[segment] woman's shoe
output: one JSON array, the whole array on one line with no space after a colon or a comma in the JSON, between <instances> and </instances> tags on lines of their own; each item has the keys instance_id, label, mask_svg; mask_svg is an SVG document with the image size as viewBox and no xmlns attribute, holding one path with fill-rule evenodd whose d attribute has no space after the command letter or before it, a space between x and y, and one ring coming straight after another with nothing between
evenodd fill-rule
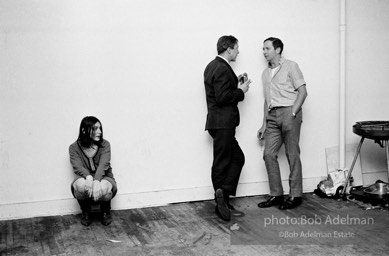
<instances>
[{"instance_id":1,"label":"woman's shoe","mask_svg":"<svg viewBox=\"0 0 389 256\"><path fill-rule=\"evenodd\" d=\"M89 226L91 223L90 214L87 212L82 212L81 217L81 224L85 226Z\"/></svg>"},{"instance_id":2,"label":"woman's shoe","mask_svg":"<svg viewBox=\"0 0 389 256\"><path fill-rule=\"evenodd\" d=\"M104 212L102 217L102 221L101 223L106 226L110 225L112 221L112 217L110 212Z\"/></svg>"}]
</instances>

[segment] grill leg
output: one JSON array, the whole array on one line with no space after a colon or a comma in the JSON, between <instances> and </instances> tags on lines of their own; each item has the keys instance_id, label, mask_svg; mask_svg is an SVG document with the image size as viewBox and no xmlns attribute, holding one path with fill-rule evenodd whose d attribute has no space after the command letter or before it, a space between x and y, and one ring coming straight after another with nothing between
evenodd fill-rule
<instances>
[{"instance_id":1,"label":"grill leg","mask_svg":"<svg viewBox=\"0 0 389 256\"><path fill-rule=\"evenodd\" d=\"M346 191L351 175L353 169L359 154L361 149L362 144L365 138L363 137L362 137L359 144L355 155L351 166L347 176L346 183L341 193L342 193L343 198L345 201L346 197Z\"/></svg>"},{"instance_id":2,"label":"grill leg","mask_svg":"<svg viewBox=\"0 0 389 256\"><path fill-rule=\"evenodd\" d=\"M388 184L389 182L389 141L385 141L386 154L387 160L388 175Z\"/></svg>"}]
</instances>

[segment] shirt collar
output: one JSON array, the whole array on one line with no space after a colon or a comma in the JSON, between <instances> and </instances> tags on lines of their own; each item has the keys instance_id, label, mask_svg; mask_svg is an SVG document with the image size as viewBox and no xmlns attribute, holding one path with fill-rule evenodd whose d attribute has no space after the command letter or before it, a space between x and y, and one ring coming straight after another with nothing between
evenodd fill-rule
<instances>
[{"instance_id":1,"label":"shirt collar","mask_svg":"<svg viewBox=\"0 0 389 256\"><path fill-rule=\"evenodd\" d=\"M285 63L286 59L283 57L281 57L279 61L279 65L281 66ZM269 61L268 66L270 69L271 67L271 65Z\"/></svg>"},{"instance_id":2,"label":"shirt collar","mask_svg":"<svg viewBox=\"0 0 389 256\"><path fill-rule=\"evenodd\" d=\"M225 58L219 55L216 56L219 57L224 60L229 64L229 61Z\"/></svg>"}]
</instances>

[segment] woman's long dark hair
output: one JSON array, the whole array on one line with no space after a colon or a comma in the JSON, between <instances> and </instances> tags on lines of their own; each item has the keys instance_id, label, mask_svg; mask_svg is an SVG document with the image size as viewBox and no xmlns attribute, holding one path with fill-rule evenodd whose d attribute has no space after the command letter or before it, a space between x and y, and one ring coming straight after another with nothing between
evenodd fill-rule
<instances>
[{"instance_id":1,"label":"woman's long dark hair","mask_svg":"<svg viewBox=\"0 0 389 256\"><path fill-rule=\"evenodd\" d=\"M100 146L100 145L103 140L103 130L102 125L99 119L93 116L87 116L82 119L80 126L78 140L82 147L89 147L93 144ZM93 130L93 126L98 122L99 122L101 126L101 136L99 141L94 141L91 137L92 132Z\"/></svg>"}]
</instances>

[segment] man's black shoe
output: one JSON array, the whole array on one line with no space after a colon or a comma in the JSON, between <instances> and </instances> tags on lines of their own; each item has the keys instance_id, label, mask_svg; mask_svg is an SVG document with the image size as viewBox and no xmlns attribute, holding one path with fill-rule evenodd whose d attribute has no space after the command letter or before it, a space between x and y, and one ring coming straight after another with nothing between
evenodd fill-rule
<instances>
[{"instance_id":1,"label":"man's black shoe","mask_svg":"<svg viewBox=\"0 0 389 256\"><path fill-rule=\"evenodd\" d=\"M91 223L91 221L89 213L86 212L82 212L81 217L81 224L85 226L89 226Z\"/></svg>"},{"instance_id":2,"label":"man's black shoe","mask_svg":"<svg viewBox=\"0 0 389 256\"><path fill-rule=\"evenodd\" d=\"M284 210L288 209L292 209L300 205L301 205L302 201L302 197L288 197L288 199L281 205L280 205L279 209Z\"/></svg>"},{"instance_id":3,"label":"man's black shoe","mask_svg":"<svg viewBox=\"0 0 389 256\"><path fill-rule=\"evenodd\" d=\"M231 219L231 212L226 202L225 201L223 191L222 189L217 189L215 192L216 201L217 205L218 214L223 220L228 221Z\"/></svg>"},{"instance_id":4,"label":"man's black shoe","mask_svg":"<svg viewBox=\"0 0 389 256\"><path fill-rule=\"evenodd\" d=\"M237 210L230 204L228 204L229 210L230 208L231 216L237 217L241 217L245 216L244 212L242 212L238 210ZM221 217L219 211L218 212L218 208L216 205L215 209L215 213L220 217Z\"/></svg>"},{"instance_id":5,"label":"man's black shoe","mask_svg":"<svg viewBox=\"0 0 389 256\"><path fill-rule=\"evenodd\" d=\"M282 205L284 202L284 197L282 196L270 196L270 197L267 201L261 202L258 205L258 207L262 208L266 208L278 205Z\"/></svg>"},{"instance_id":6,"label":"man's black shoe","mask_svg":"<svg viewBox=\"0 0 389 256\"><path fill-rule=\"evenodd\" d=\"M246 215L244 213L240 211L235 209L235 207L230 204L228 204L228 206L231 212L231 215L235 217L242 217Z\"/></svg>"}]
</instances>

